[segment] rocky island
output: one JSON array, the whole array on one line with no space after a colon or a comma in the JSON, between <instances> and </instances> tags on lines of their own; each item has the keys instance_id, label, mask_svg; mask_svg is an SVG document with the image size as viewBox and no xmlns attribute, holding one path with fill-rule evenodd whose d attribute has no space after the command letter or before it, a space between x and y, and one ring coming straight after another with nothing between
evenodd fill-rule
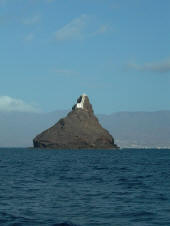
<instances>
[{"instance_id":1,"label":"rocky island","mask_svg":"<svg viewBox=\"0 0 170 226\"><path fill-rule=\"evenodd\" d=\"M66 117L59 120L55 125L38 135L34 138L33 143L35 148L40 148L61 149L117 149L119 148L114 142L113 138L106 129L102 128L98 120L94 114L92 106L89 101L88 95L83 94L77 99L77 103L73 106L72 111L68 113Z\"/></svg>"}]
</instances>

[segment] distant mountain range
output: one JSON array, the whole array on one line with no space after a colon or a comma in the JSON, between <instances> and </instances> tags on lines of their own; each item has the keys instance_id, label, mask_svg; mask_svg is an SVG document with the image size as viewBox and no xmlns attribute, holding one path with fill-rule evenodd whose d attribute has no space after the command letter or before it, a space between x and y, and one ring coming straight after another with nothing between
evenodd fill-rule
<instances>
[{"instance_id":1,"label":"distant mountain range","mask_svg":"<svg viewBox=\"0 0 170 226\"><path fill-rule=\"evenodd\" d=\"M100 121L103 126L108 129L115 139L117 144L121 147L155 147L159 148L159 147L163 148L170 147L170 111L159 111L155 112L124 112L114 113L110 115L100 115L99 118Z\"/></svg>"},{"instance_id":2,"label":"distant mountain range","mask_svg":"<svg viewBox=\"0 0 170 226\"><path fill-rule=\"evenodd\" d=\"M115 143L122 147L132 147L136 148L143 147L152 147L163 148L170 147L170 111L159 111L157 112L121 112L115 113L108 115L97 115L99 120L103 127L107 129L112 134L115 139ZM0 147L28 147L32 146L32 139L38 134L44 130L55 124L59 119L67 114L67 110L48 113L32 113L10 112L0 112Z\"/></svg>"}]
</instances>

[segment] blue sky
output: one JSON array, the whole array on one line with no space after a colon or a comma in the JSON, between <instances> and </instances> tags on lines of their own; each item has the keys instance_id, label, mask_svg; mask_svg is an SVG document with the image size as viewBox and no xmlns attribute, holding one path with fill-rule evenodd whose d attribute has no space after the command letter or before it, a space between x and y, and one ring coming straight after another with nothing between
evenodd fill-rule
<instances>
[{"instance_id":1,"label":"blue sky","mask_svg":"<svg viewBox=\"0 0 170 226\"><path fill-rule=\"evenodd\" d=\"M170 0L150 0L23 0L0 0L0 110L9 111L13 110L24 111L53 111L59 109L70 109L78 96L83 93L88 94L96 113L110 113L120 111L143 111L170 110L170 12Z\"/></svg>"}]
</instances>

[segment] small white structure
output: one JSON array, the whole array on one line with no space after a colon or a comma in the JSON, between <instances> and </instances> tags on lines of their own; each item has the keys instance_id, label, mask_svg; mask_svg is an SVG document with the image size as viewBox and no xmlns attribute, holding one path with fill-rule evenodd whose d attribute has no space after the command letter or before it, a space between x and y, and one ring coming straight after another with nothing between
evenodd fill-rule
<instances>
[{"instance_id":1,"label":"small white structure","mask_svg":"<svg viewBox=\"0 0 170 226\"><path fill-rule=\"evenodd\" d=\"M84 104L85 98L87 95L86 94L82 94L81 97L82 97L81 102L76 104L76 108L78 108L81 109L79 108L83 109L84 108Z\"/></svg>"}]
</instances>

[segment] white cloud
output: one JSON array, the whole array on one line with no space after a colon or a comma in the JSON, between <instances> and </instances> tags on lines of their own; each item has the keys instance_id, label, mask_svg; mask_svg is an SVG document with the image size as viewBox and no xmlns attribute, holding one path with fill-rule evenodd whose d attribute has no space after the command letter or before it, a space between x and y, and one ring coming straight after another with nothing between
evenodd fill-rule
<instances>
[{"instance_id":1,"label":"white cloud","mask_svg":"<svg viewBox=\"0 0 170 226\"><path fill-rule=\"evenodd\" d=\"M57 40L61 40L78 39L82 39L83 37L83 31L87 24L88 16L84 14L82 15L78 18L74 19L69 23L67 24L56 32L55 35Z\"/></svg>"},{"instance_id":2,"label":"white cloud","mask_svg":"<svg viewBox=\"0 0 170 226\"><path fill-rule=\"evenodd\" d=\"M34 35L35 34L31 33L29 34L25 37L25 41L32 41L34 39Z\"/></svg>"},{"instance_id":3,"label":"white cloud","mask_svg":"<svg viewBox=\"0 0 170 226\"><path fill-rule=\"evenodd\" d=\"M72 20L72 21L65 25L63 27L56 31L55 36L56 40L60 41L67 40L80 40L84 38L92 37L96 35L102 34L112 29L109 26L105 25L100 26L99 29L94 29L93 27L93 32L91 28L94 26L90 16L86 15L87 14L83 14L78 18L76 18Z\"/></svg>"},{"instance_id":4,"label":"white cloud","mask_svg":"<svg viewBox=\"0 0 170 226\"><path fill-rule=\"evenodd\" d=\"M108 31L112 31L113 30L110 26L106 25L101 25L98 30L97 30L91 35L96 35L106 33Z\"/></svg>"},{"instance_id":5,"label":"white cloud","mask_svg":"<svg viewBox=\"0 0 170 226\"><path fill-rule=\"evenodd\" d=\"M39 112L40 110L36 107L33 106L33 105L25 103L24 101L19 99L15 99L11 97L7 96L0 96L0 111L9 112L15 111L20 112Z\"/></svg>"},{"instance_id":6,"label":"white cloud","mask_svg":"<svg viewBox=\"0 0 170 226\"><path fill-rule=\"evenodd\" d=\"M98 33L104 33L110 28L106 25L103 25L99 28Z\"/></svg>"},{"instance_id":7,"label":"white cloud","mask_svg":"<svg viewBox=\"0 0 170 226\"><path fill-rule=\"evenodd\" d=\"M22 23L23 21L23 24L28 25L30 25L35 24L40 22L40 16L38 15L36 15L30 18L23 19Z\"/></svg>"},{"instance_id":8,"label":"white cloud","mask_svg":"<svg viewBox=\"0 0 170 226\"><path fill-rule=\"evenodd\" d=\"M147 71L161 73L165 73L170 72L170 59L166 60L159 62L147 63L140 65L141 64L131 63L128 64L128 68L133 69L140 71Z\"/></svg>"}]
</instances>

